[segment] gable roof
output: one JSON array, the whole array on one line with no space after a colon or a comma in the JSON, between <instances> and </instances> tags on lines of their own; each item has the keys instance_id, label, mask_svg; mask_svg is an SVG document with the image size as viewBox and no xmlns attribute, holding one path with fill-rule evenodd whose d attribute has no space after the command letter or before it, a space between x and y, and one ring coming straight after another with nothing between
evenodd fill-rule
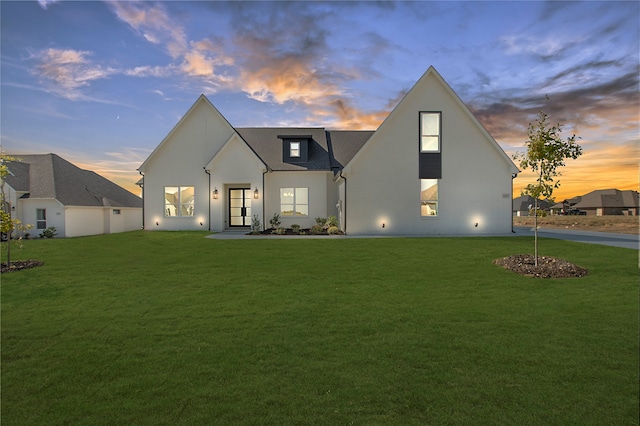
<instances>
[{"instance_id":1,"label":"gable roof","mask_svg":"<svg viewBox=\"0 0 640 426\"><path fill-rule=\"evenodd\" d=\"M177 130L187 119L197 107L201 105L201 104L209 106L220 119L224 121L231 131L234 131L233 127L228 121L209 100L204 94L201 94L194 103L167 135L138 168L137 170L144 173L145 167L167 142Z\"/></svg>"},{"instance_id":2,"label":"gable roof","mask_svg":"<svg viewBox=\"0 0 640 426\"><path fill-rule=\"evenodd\" d=\"M142 208L142 199L107 179L91 171L81 169L55 154L50 153L38 155L17 155L13 157L21 158L21 162L10 162L8 167L12 174L6 177L6 182L16 190L30 193L28 198L55 199L66 206L93 206L100 207L105 206Z\"/></svg>"},{"instance_id":3,"label":"gable roof","mask_svg":"<svg viewBox=\"0 0 640 426\"><path fill-rule=\"evenodd\" d=\"M376 131L377 132L384 128L406 99L414 93L428 78L433 77L438 81L454 101L469 118L478 129L490 142L492 146L509 166L512 173L519 173L520 171L509 157L486 129L472 112L436 70L432 65L427 70L407 93L380 125ZM349 167L349 163L356 160L362 151L361 149L344 167Z\"/></svg>"},{"instance_id":4,"label":"gable roof","mask_svg":"<svg viewBox=\"0 0 640 426\"><path fill-rule=\"evenodd\" d=\"M582 208L600 208L604 207L619 208L635 208L640 207L639 195L638 192L631 190L606 189L604 190L596 190L588 193L582 196L581 199L574 207L579 209Z\"/></svg>"}]
</instances>

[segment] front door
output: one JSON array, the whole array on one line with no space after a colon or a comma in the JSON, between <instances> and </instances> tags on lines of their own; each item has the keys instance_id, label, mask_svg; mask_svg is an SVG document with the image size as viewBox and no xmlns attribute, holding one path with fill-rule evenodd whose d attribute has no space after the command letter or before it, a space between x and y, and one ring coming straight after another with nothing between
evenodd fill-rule
<instances>
[{"instance_id":1,"label":"front door","mask_svg":"<svg viewBox=\"0 0 640 426\"><path fill-rule=\"evenodd\" d=\"M251 225L251 192L250 188L229 188L229 216L230 220L229 222L231 227L247 227Z\"/></svg>"}]
</instances>

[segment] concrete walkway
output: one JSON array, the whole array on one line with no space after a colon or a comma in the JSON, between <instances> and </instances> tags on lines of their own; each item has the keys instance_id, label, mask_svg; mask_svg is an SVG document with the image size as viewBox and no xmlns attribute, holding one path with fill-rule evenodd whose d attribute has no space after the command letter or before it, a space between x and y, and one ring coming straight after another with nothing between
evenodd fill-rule
<instances>
[{"instance_id":1,"label":"concrete walkway","mask_svg":"<svg viewBox=\"0 0 640 426\"><path fill-rule=\"evenodd\" d=\"M559 239L592 244L598 244L633 249L637 250L640 249L640 240L639 235L614 233L596 232L589 231L569 230L553 228L538 228L538 236L542 238L550 238ZM534 229L530 227L514 227L515 236L534 236Z\"/></svg>"},{"instance_id":2,"label":"concrete walkway","mask_svg":"<svg viewBox=\"0 0 640 426\"><path fill-rule=\"evenodd\" d=\"M640 240L638 235L570 230L547 228L540 228L538 234L540 238L553 238L585 243L607 245L638 250L640 247ZM236 240L241 239L250 240L263 239L280 240L303 239L338 239L361 238L415 238L424 236L408 235L339 235L329 236L325 235L285 236L259 235L247 235L248 230L229 230L209 235L205 238L220 240ZM534 233L533 229L529 227L514 227L514 231L513 236L528 236L533 237ZM448 237L452 237L445 235L440 235L436 236L425 236L425 238Z\"/></svg>"}]
</instances>

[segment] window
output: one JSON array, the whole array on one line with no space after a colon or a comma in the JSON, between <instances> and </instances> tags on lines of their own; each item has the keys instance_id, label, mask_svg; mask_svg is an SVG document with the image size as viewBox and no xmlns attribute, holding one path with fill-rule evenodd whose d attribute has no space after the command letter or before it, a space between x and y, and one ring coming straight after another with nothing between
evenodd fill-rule
<instances>
[{"instance_id":1,"label":"window","mask_svg":"<svg viewBox=\"0 0 640 426\"><path fill-rule=\"evenodd\" d=\"M421 185L420 199L421 203L421 216L438 216L438 179L420 179Z\"/></svg>"},{"instance_id":2,"label":"window","mask_svg":"<svg viewBox=\"0 0 640 426\"><path fill-rule=\"evenodd\" d=\"M165 207L165 217L179 217L194 216L194 186L184 186L182 187L164 187Z\"/></svg>"},{"instance_id":3,"label":"window","mask_svg":"<svg viewBox=\"0 0 640 426\"><path fill-rule=\"evenodd\" d=\"M441 112L420 112L420 152L440 152L441 120Z\"/></svg>"},{"instance_id":4,"label":"window","mask_svg":"<svg viewBox=\"0 0 640 426\"><path fill-rule=\"evenodd\" d=\"M36 212L36 229L45 229L47 228L46 223L46 209L37 209Z\"/></svg>"},{"instance_id":5,"label":"window","mask_svg":"<svg viewBox=\"0 0 640 426\"><path fill-rule=\"evenodd\" d=\"M290 142L290 157L300 158L300 142Z\"/></svg>"},{"instance_id":6,"label":"window","mask_svg":"<svg viewBox=\"0 0 640 426\"><path fill-rule=\"evenodd\" d=\"M308 188L280 188L281 206L281 216L308 216Z\"/></svg>"},{"instance_id":7,"label":"window","mask_svg":"<svg viewBox=\"0 0 640 426\"><path fill-rule=\"evenodd\" d=\"M113 209L113 214L115 215L119 215L121 214L121 210L119 209Z\"/></svg>"}]
</instances>

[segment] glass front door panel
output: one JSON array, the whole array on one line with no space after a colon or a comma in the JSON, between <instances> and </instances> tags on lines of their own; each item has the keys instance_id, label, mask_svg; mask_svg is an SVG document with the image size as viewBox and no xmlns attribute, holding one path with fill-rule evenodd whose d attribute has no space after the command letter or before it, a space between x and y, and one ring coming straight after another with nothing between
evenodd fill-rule
<instances>
[{"instance_id":1,"label":"glass front door panel","mask_svg":"<svg viewBox=\"0 0 640 426\"><path fill-rule=\"evenodd\" d=\"M250 188L234 188L229 190L229 222L230 226L250 226L251 220L251 192Z\"/></svg>"}]
</instances>

